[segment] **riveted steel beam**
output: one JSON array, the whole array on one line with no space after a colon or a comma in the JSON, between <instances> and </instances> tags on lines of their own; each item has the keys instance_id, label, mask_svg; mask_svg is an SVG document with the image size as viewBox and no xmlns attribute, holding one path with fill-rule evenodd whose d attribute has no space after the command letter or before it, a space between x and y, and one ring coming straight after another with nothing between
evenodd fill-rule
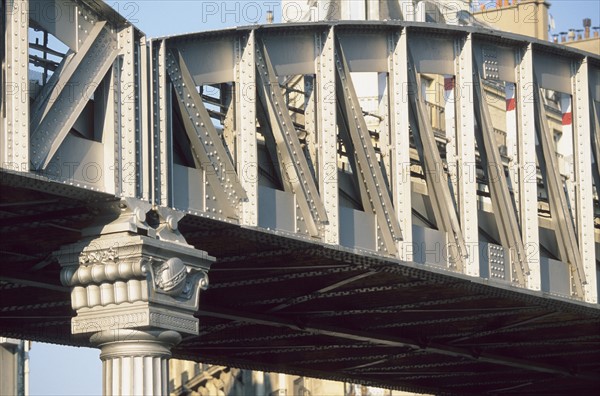
<instances>
[{"instance_id":1,"label":"riveted steel beam","mask_svg":"<svg viewBox=\"0 0 600 396\"><path fill-rule=\"evenodd\" d=\"M408 348L418 352L443 355L475 361L522 369L530 371L561 375L576 378L583 378L595 380L597 376L593 373L585 372L573 372L565 368L532 360L515 358L508 356L483 352L475 354L470 348L466 348L431 342L424 344L409 338L392 336L323 325L311 325L299 327L294 321L271 315L265 315L238 311L216 310L205 306L196 313L200 316L206 316L244 322L259 325L287 328L291 330L318 335L344 339L356 342L362 342L383 347L402 348Z\"/></svg>"},{"instance_id":2,"label":"riveted steel beam","mask_svg":"<svg viewBox=\"0 0 600 396\"><path fill-rule=\"evenodd\" d=\"M332 244L339 244L339 200L337 154L337 136L335 132L337 127L337 105L335 99L335 67L334 62L335 28L332 27L323 33L315 32L315 42L317 53L315 69L318 71L315 80L316 104L316 131L318 146L317 152L319 167L319 189L328 217L328 224L324 226L324 242Z\"/></svg>"},{"instance_id":3,"label":"riveted steel beam","mask_svg":"<svg viewBox=\"0 0 600 396\"><path fill-rule=\"evenodd\" d=\"M14 284L19 285L61 292L68 292L69 288L62 286L51 284L44 280L33 280L30 274L10 274L4 275L4 274L0 277L0 281L10 282Z\"/></svg>"},{"instance_id":4,"label":"riveted steel beam","mask_svg":"<svg viewBox=\"0 0 600 396\"><path fill-rule=\"evenodd\" d=\"M533 100L534 91L533 80L533 52L532 45L515 51L517 64L516 71L517 76L516 93L517 130L515 141L517 160L513 163L517 177L513 187L524 247L527 253L527 259L530 272L527 281L528 288L535 290L541 290L540 249L537 186L536 142L535 111Z\"/></svg>"},{"instance_id":5,"label":"riveted steel beam","mask_svg":"<svg viewBox=\"0 0 600 396\"><path fill-rule=\"evenodd\" d=\"M556 321L548 321L536 324L529 324L524 331L524 329L517 327L513 327L506 329L498 329L488 330L486 335L492 335L497 336L504 334L516 333L526 331L532 334L555 331L560 328L567 327L575 328L580 325L586 325L598 322L596 317L591 319ZM556 339L548 340L536 338L528 341L523 341L517 342L514 340L507 342L497 343L497 345L506 346L508 347L520 345L525 346L528 344L533 345L541 343L549 343L568 344L567 339L558 340ZM464 330L451 333L448 332L442 335L431 337L434 339L446 339L454 337L463 337L470 332ZM565 334L568 334L569 340L573 340L572 334L567 331ZM482 344L479 342L473 342L473 344Z\"/></svg>"},{"instance_id":6,"label":"riveted steel beam","mask_svg":"<svg viewBox=\"0 0 600 396\"><path fill-rule=\"evenodd\" d=\"M326 291L315 294L305 295L297 298L295 303L304 302L317 299L327 299L331 298L344 297L374 293L388 292L400 289L431 285L435 282L427 281L418 281L416 282L404 283L391 285L366 287L334 291L336 290ZM274 304L280 304L288 300L286 297L264 300L258 300L241 303L239 306L250 306ZM461 299L462 302L464 300L469 301L487 297L470 295Z\"/></svg>"},{"instance_id":7,"label":"riveted steel beam","mask_svg":"<svg viewBox=\"0 0 600 396\"><path fill-rule=\"evenodd\" d=\"M276 75L265 44L262 39L257 39L256 45L257 89L260 100L269 118L271 128L277 148L282 160L279 164L285 174L284 184L289 184L289 188L297 195L296 203L300 210L311 236L321 236L321 225L328 223L328 215L319 194L317 186L310 170L299 141L298 136L291 118Z\"/></svg>"},{"instance_id":8,"label":"riveted steel beam","mask_svg":"<svg viewBox=\"0 0 600 396\"><path fill-rule=\"evenodd\" d=\"M485 300L486 297L474 295L472 296L451 298L440 300L435 300L424 302L417 302L398 305L382 306L375 308L352 309L338 310L314 310L292 311L285 312L291 314L297 314L301 313L313 317L334 317L352 315L368 315L410 313L422 314L437 313L447 314L451 313L454 315L450 318L438 319L432 319L433 323L437 320L442 322L449 321L457 321L475 319L479 314L482 317L507 316L538 309L534 307L509 307L477 308L427 308L438 305L446 306L458 303ZM368 329L379 329L412 326L413 323L403 321L379 325L369 326ZM424 321L418 321L419 324Z\"/></svg>"},{"instance_id":9,"label":"riveted steel beam","mask_svg":"<svg viewBox=\"0 0 600 396\"><path fill-rule=\"evenodd\" d=\"M494 214L502 245L510 251L510 257L514 279L520 286L525 287L529 270L519 225L511 200L503 164L498 150L491 118L486 99L481 70L481 65L475 60L477 69L475 74L474 95L476 111L475 116L480 130L475 132L478 139L479 152L484 163L484 169L487 175Z\"/></svg>"},{"instance_id":10,"label":"riveted steel beam","mask_svg":"<svg viewBox=\"0 0 600 396\"><path fill-rule=\"evenodd\" d=\"M377 272L372 271L368 271L348 278L334 283L318 289L310 293L304 295L289 299L289 300L274 307L269 310L270 313L280 311L293 305L302 302L306 301L307 298L313 297L317 295L327 293L336 289L347 285L365 278L376 274Z\"/></svg>"},{"instance_id":11,"label":"riveted steel beam","mask_svg":"<svg viewBox=\"0 0 600 396\"><path fill-rule=\"evenodd\" d=\"M384 252L391 255L397 255L397 241L402 241L402 234L384 177L379 164L371 139L352 80L350 71L340 40L336 44L336 61L337 77L336 86L338 105L340 109L347 134L344 142L349 154L354 152L354 162L363 204L363 209L367 212L371 211L376 215L378 228L384 243Z\"/></svg>"},{"instance_id":12,"label":"riveted steel beam","mask_svg":"<svg viewBox=\"0 0 600 396\"><path fill-rule=\"evenodd\" d=\"M40 27L60 40L74 52L78 52L85 44L86 39L93 29L94 24L102 17L108 17L108 15L99 15L94 11L80 1L66 0L29 0L30 18L33 23L36 27Z\"/></svg>"},{"instance_id":13,"label":"riveted steel beam","mask_svg":"<svg viewBox=\"0 0 600 396\"><path fill-rule=\"evenodd\" d=\"M2 67L0 81L2 85L0 89L1 93L0 118L1 123L0 130L0 137L3 141L0 145L0 166L11 169L29 171L29 139L30 123L28 65L28 20L29 6L28 2L7 1L2 3L2 35L3 39L0 47L2 51Z\"/></svg>"},{"instance_id":14,"label":"riveted steel beam","mask_svg":"<svg viewBox=\"0 0 600 396\"><path fill-rule=\"evenodd\" d=\"M152 127L151 148L152 188L151 202L158 205L169 206L171 199L172 167L170 164L172 157L172 146L170 143L172 138L171 121L167 106L170 102L170 86L167 80L166 63L166 43L163 41L152 41L150 46L152 90L152 112L151 117Z\"/></svg>"},{"instance_id":15,"label":"riveted steel beam","mask_svg":"<svg viewBox=\"0 0 600 396\"><path fill-rule=\"evenodd\" d=\"M141 161L138 170L139 173L138 186L139 197L147 202L151 202L152 190L152 159L151 161L152 154L150 149L153 132L150 121L150 115L152 111L152 104L151 97L152 93L151 66L151 59L149 55L152 47L145 37L141 37L140 42L138 55L136 58L139 63L139 78L136 80L139 85L136 90L139 96L139 104L140 108L138 114L140 118L138 125L140 129L139 142L139 153L138 157Z\"/></svg>"},{"instance_id":16,"label":"riveted steel beam","mask_svg":"<svg viewBox=\"0 0 600 396\"><path fill-rule=\"evenodd\" d=\"M216 197L217 202L222 205L224 214L231 218L237 218L239 202L247 199L246 193L241 185L234 165L229 156L222 140L215 128L200 95L196 89L196 85L187 67L183 58L177 49L173 48L168 51L166 59L166 68L177 97L177 103L182 115L186 133L190 141L196 167L204 170L206 178Z\"/></svg>"},{"instance_id":17,"label":"riveted steel beam","mask_svg":"<svg viewBox=\"0 0 600 396\"><path fill-rule=\"evenodd\" d=\"M101 21L92 26L90 31L86 36L86 40L85 45L82 45L78 52L72 50L67 52L58 67L48 81L48 82L42 89L31 106L31 120L32 128L37 126L49 111L54 101L66 87L66 83L74 74L79 64L84 58L89 51L93 43L106 25L106 21Z\"/></svg>"},{"instance_id":18,"label":"riveted steel beam","mask_svg":"<svg viewBox=\"0 0 600 396\"><path fill-rule=\"evenodd\" d=\"M600 113L596 105L592 99L590 104L591 108L590 109L592 113L592 121L593 129L594 133L592 133L591 139L596 167L596 173L595 177L597 178L596 182L597 190L600 189Z\"/></svg>"},{"instance_id":19,"label":"riveted steel beam","mask_svg":"<svg viewBox=\"0 0 600 396\"><path fill-rule=\"evenodd\" d=\"M542 96L541 88L538 84L534 74L534 97L534 106L536 110L535 122L539 144L538 149L538 158L548 192L550 208L554 223L558 245L562 260L569 264L571 283L571 292L574 297L581 299L585 299L585 291L586 277L579 248L573 220L569 208L558 166L552 133L548 125L548 120Z\"/></svg>"},{"instance_id":20,"label":"riveted steel beam","mask_svg":"<svg viewBox=\"0 0 600 396\"><path fill-rule=\"evenodd\" d=\"M87 103L113 63L118 53L118 49L115 35L105 27L105 21L95 23L83 46L79 50L68 62L58 75L57 79L49 82L53 86L48 97L39 97L45 104L32 116L31 153L31 160L32 166L36 171L45 169L79 116ZM68 86L72 89L63 89Z\"/></svg>"},{"instance_id":21,"label":"riveted steel beam","mask_svg":"<svg viewBox=\"0 0 600 396\"><path fill-rule=\"evenodd\" d=\"M575 190L575 211L578 243L585 280L584 289L585 301L592 303L598 303L594 216L594 208L593 185L590 140L591 142L591 118L595 104L590 100L589 87L589 66L588 59L584 58L581 62L572 61L573 71L573 127L574 131L573 156L575 180L574 184ZM600 133L597 129L596 136Z\"/></svg>"},{"instance_id":22,"label":"riveted steel beam","mask_svg":"<svg viewBox=\"0 0 600 396\"><path fill-rule=\"evenodd\" d=\"M460 89L455 97L456 105L456 132L454 148L456 149L457 171L456 186L457 206L464 243L471 249L462 255L465 259L463 271L470 276L479 276L479 249L478 206L475 153L475 120L473 107L472 94L474 88L473 79L473 51L472 36L469 34L454 40L454 52L456 83Z\"/></svg>"},{"instance_id":23,"label":"riveted steel beam","mask_svg":"<svg viewBox=\"0 0 600 396\"><path fill-rule=\"evenodd\" d=\"M284 183L284 178L286 174L281 166L275 166L280 163L280 151L278 151L275 136L270 125L268 112L261 100L257 100L255 114L256 114L256 118L261 129L261 133L264 138L264 143L266 147L269 158L272 165L273 175L269 175L277 185L286 191L293 192L290 183ZM256 166L260 169L261 165L260 164ZM268 171L264 172L268 175Z\"/></svg>"},{"instance_id":24,"label":"riveted steel beam","mask_svg":"<svg viewBox=\"0 0 600 396\"><path fill-rule=\"evenodd\" d=\"M118 116L115 116L116 143L114 152L118 153L115 159L114 173L117 195L129 197L138 197L141 193L142 175L142 157L141 130L142 110L140 93L141 83L141 68L145 67L146 61L140 62L140 47L136 40L134 27L128 26L120 29L118 36L119 57L115 65L116 80L117 84L114 88L115 94L117 95L115 104ZM143 85L147 85L144 80Z\"/></svg>"},{"instance_id":25,"label":"riveted steel beam","mask_svg":"<svg viewBox=\"0 0 600 396\"><path fill-rule=\"evenodd\" d=\"M465 262L468 256L468 252L450 190L444 172L443 163L436 142L434 134L420 90L420 81L412 54L408 50L408 84L410 111L409 115L414 134L415 141L427 183L428 191L438 229L445 231L448 235L448 241L457 251L451 255L449 265L459 272L463 272L465 268Z\"/></svg>"},{"instance_id":26,"label":"riveted steel beam","mask_svg":"<svg viewBox=\"0 0 600 396\"><path fill-rule=\"evenodd\" d=\"M258 159L256 126L255 55L255 41L254 30L241 37L237 38L235 43L236 59L235 73L237 93L236 98L236 118L237 139L239 143L237 147L237 169L242 187L245 191L248 199L241 203L241 209L240 213L241 223L247 226L258 226Z\"/></svg>"},{"instance_id":27,"label":"riveted steel beam","mask_svg":"<svg viewBox=\"0 0 600 396\"><path fill-rule=\"evenodd\" d=\"M6 91L9 86L6 82L6 76L4 71L6 60L6 36L3 36L3 40L0 40L0 86L3 87L0 91L0 138L4 142L6 131L5 119L6 109L5 107L6 103ZM6 22L6 9L5 2L0 2L0 29L5 35L8 30ZM7 155L5 145L0 145L0 168L6 167L7 159ZM27 131L28 129L28 125L26 125Z\"/></svg>"},{"instance_id":28,"label":"riveted steel beam","mask_svg":"<svg viewBox=\"0 0 600 396\"><path fill-rule=\"evenodd\" d=\"M408 84L408 65L406 61L408 52L407 33L404 29L400 32L390 34L389 41L390 53L389 80L390 126L392 162L391 166L393 203L402 233L403 240L399 244L399 258L403 260L412 261L413 242L412 231L412 203L410 143L410 128L408 116L409 110L408 92L406 88Z\"/></svg>"},{"instance_id":29,"label":"riveted steel beam","mask_svg":"<svg viewBox=\"0 0 600 396\"><path fill-rule=\"evenodd\" d=\"M532 317L522 320L508 324L497 327L492 330L480 331L474 332L468 335L455 339L450 342L453 344L460 343L463 341L472 339L482 337L486 335L492 334L497 331L502 331L512 329L521 328L521 326L543 319L554 316L558 313L554 312L544 313L544 314Z\"/></svg>"}]
</instances>

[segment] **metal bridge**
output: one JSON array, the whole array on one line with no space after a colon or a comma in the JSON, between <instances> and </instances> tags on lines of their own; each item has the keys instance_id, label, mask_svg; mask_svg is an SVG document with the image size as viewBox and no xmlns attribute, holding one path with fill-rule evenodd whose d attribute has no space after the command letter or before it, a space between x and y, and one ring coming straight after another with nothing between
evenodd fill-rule
<instances>
[{"instance_id":1,"label":"metal bridge","mask_svg":"<svg viewBox=\"0 0 600 396\"><path fill-rule=\"evenodd\" d=\"M0 335L72 345L94 345L103 349L105 394L165 391L165 359L169 356L238 367L290 373L438 394L587 394L600 387L600 310L598 304L600 145L600 56L533 39L481 28L405 22L333 22L252 26L147 40L144 34L101 1L3 1L0 229ZM573 123L559 134L568 150L558 154L549 99L553 92L570 99ZM377 93L370 106L360 93L361 79L375 82ZM430 99L426 82L445 81L444 98ZM498 118L494 97L503 103Z\"/></svg>"}]
</instances>

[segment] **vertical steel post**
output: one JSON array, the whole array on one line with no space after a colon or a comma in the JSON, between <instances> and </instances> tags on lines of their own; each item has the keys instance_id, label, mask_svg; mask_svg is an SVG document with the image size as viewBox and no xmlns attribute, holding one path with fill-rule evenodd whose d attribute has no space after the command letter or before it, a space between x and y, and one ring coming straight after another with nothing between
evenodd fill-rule
<instances>
[{"instance_id":1,"label":"vertical steel post","mask_svg":"<svg viewBox=\"0 0 600 396\"><path fill-rule=\"evenodd\" d=\"M475 155L475 122L473 104L473 70L472 37L468 35L455 41L455 63L456 85L459 93L456 97L457 124L456 129L457 169L457 189L459 217L465 243L467 247L468 256L465 260L465 274L472 276L479 276L479 237L477 215L477 189Z\"/></svg>"},{"instance_id":2,"label":"vertical steel post","mask_svg":"<svg viewBox=\"0 0 600 396\"><path fill-rule=\"evenodd\" d=\"M517 76L518 76L516 97L518 132L517 144L518 158L518 190L519 198L518 209L526 254L530 272L527 282L528 288L535 290L541 290L540 253L538 223L537 190L536 141L534 101L533 66L533 54L532 45L530 44L522 52L517 50Z\"/></svg>"},{"instance_id":3,"label":"vertical steel post","mask_svg":"<svg viewBox=\"0 0 600 396\"><path fill-rule=\"evenodd\" d=\"M120 66L117 72L119 76L119 97L118 110L114 117L118 118L119 129L116 130L120 139L118 143L119 153L121 164L115 164L115 170L119 175L119 183L117 190L121 196L136 197L137 193L138 167L137 147L137 124L139 116L139 99L136 87L136 63L134 45L135 47L135 35L133 27L127 26L118 33L119 56L113 67Z\"/></svg>"},{"instance_id":4,"label":"vertical steel post","mask_svg":"<svg viewBox=\"0 0 600 396\"><path fill-rule=\"evenodd\" d=\"M389 75L390 126L392 153L392 168L391 177L393 202L404 240L398 242L399 259L413 261L412 214L410 144L410 132L409 117L408 78L408 65L406 61L408 57L408 38L406 28L401 31L392 33L390 39L391 49Z\"/></svg>"},{"instance_id":5,"label":"vertical steel post","mask_svg":"<svg viewBox=\"0 0 600 396\"><path fill-rule=\"evenodd\" d=\"M0 161L0 166L14 170L29 171L29 112L29 87L28 72L29 62L28 55L29 1L11 1L5 3L5 22L4 41L6 76L5 85L2 89L5 117L3 121L2 150Z\"/></svg>"},{"instance_id":6,"label":"vertical steel post","mask_svg":"<svg viewBox=\"0 0 600 396\"><path fill-rule=\"evenodd\" d=\"M327 214L328 224L323 226L323 238L326 243L339 244L339 220L337 146L337 123L335 74L336 72L334 60L335 36L334 27L331 27L324 32L315 34L318 53L316 59L316 77L317 133L319 172L318 181L321 198Z\"/></svg>"},{"instance_id":7,"label":"vertical steel post","mask_svg":"<svg viewBox=\"0 0 600 396\"><path fill-rule=\"evenodd\" d=\"M241 203L240 223L247 226L258 226L258 162L256 128L256 89L257 85L255 71L255 42L254 29L237 39L235 44L236 56L236 88L237 94L235 99L237 121L236 119L237 147L237 172L241 184L247 195L247 201Z\"/></svg>"},{"instance_id":8,"label":"vertical steel post","mask_svg":"<svg viewBox=\"0 0 600 396\"><path fill-rule=\"evenodd\" d=\"M154 41L151 47L152 54L153 92L153 128L154 132L152 138L153 190L152 203L164 206L169 206L169 195L171 179L170 172L171 167L169 163L170 159L171 142L170 117L169 118L170 106L169 93L166 68L166 43L163 39L162 41Z\"/></svg>"},{"instance_id":9,"label":"vertical steel post","mask_svg":"<svg viewBox=\"0 0 600 396\"><path fill-rule=\"evenodd\" d=\"M580 62L573 62L573 104L574 116L573 120L574 134L574 156L573 161L575 165L574 173L575 177L574 185L576 190L575 197L575 205L576 227L583 268L587 282L583 286L585 293L585 301L594 304L598 302L596 261L595 252L594 202L593 191L590 136L591 126L590 120L592 115L589 88L589 69L587 57Z\"/></svg>"},{"instance_id":10,"label":"vertical steel post","mask_svg":"<svg viewBox=\"0 0 600 396\"><path fill-rule=\"evenodd\" d=\"M153 134L151 128L150 118L151 112L151 101L150 96L152 92L152 87L150 61L149 53L150 48L147 44L146 37L140 39L138 60L139 64L139 77L137 90L139 97L139 104L140 108L137 114L140 118L138 125L139 125L138 143L140 151L139 158L141 162L138 169L139 174L138 183L139 194L141 199L147 202L151 200L152 191L151 187L152 183L151 152L151 138Z\"/></svg>"}]
</instances>

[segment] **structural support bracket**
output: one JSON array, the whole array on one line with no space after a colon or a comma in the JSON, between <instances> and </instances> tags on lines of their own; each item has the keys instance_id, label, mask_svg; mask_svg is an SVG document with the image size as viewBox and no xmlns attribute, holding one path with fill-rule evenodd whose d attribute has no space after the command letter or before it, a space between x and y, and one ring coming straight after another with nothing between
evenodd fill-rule
<instances>
[{"instance_id":1,"label":"structural support bracket","mask_svg":"<svg viewBox=\"0 0 600 396\"><path fill-rule=\"evenodd\" d=\"M336 85L338 104L347 127L349 138L345 143L348 147L348 154L355 153L355 159L357 175L362 186L361 193L365 211L371 210L376 215L377 223L382 235L387 253L393 255L397 253L397 241L402 241L402 232L388 191L386 182L382 173L371 139L353 83L350 71L339 39L336 43L336 51L337 85Z\"/></svg>"}]
</instances>

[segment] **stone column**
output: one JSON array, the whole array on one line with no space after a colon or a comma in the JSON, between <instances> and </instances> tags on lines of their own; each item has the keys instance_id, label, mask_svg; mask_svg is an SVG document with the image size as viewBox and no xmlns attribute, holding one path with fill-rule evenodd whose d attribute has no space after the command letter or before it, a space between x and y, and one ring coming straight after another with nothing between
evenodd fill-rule
<instances>
[{"instance_id":1,"label":"stone column","mask_svg":"<svg viewBox=\"0 0 600 396\"><path fill-rule=\"evenodd\" d=\"M168 393L168 360L171 355L171 348L181 342L181 334L198 334L198 320L193 316L198 308L200 291L208 286L207 273L213 258L187 244L177 231L176 216L155 216L169 219L162 225L148 226L138 209L131 217L128 212L110 225L98 228L104 232L76 244L65 246L55 253L62 267L61 283L72 288L71 303L76 315L72 320L72 335L91 336L90 343L100 349L103 366L103 394L108 395L156 395Z\"/></svg>"},{"instance_id":2,"label":"stone column","mask_svg":"<svg viewBox=\"0 0 600 396\"><path fill-rule=\"evenodd\" d=\"M157 330L144 331L124 329L120 330L112 330L96 333L91 338L91 342L101 349L101 358L103 366L103 394L108 395L168 395L168 360L171 355L170 348L180 342L182 336L177 332L170 330L163 331Z\"/></svg>"}]
</instances>

